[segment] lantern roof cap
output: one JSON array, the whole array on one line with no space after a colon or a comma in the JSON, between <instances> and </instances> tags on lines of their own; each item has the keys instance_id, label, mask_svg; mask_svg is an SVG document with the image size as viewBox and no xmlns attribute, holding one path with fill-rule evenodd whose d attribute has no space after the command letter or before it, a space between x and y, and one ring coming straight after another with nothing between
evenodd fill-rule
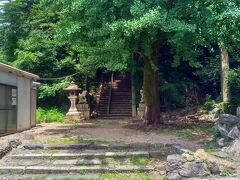
<instances>
[{"instance_id":1,"label":"lantern roof cap","mask_svg":"<svg viewBox=\"0 0 240 180\"><path fill-rule=\"evenodd\" d=\"M65 89L68 91L80 91L80 88L72 81L68 87Z\"/></svg>"}]
</instances>

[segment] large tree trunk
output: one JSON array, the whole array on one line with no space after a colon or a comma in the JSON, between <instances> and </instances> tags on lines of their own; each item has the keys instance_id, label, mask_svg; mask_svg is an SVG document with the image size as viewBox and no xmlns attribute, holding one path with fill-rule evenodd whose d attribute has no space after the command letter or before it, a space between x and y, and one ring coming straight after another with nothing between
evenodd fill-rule
<instances>
[{"instance_id":1,"label":"large tree trunk","mask_svg":"<svg viewBox=\"0 0 240 180\"><path fill-rule=\"evenodd\" d=\"M155 125L160 123L160 108L159 95L158 76L158 72L157 67L158 67L159 47L159 42L157 42L153 44L151 58L145 57L144 58L144 74L143 87L145 106L145 110L143 118L145 124L153 124Z\"/></svg>"},{"instance_id":2,"label":"large tree trunk","mask_svg":"<svg viewBox=\"0 0 240 180\"><path fill-rule=\"evenodd\" d=\"M229 102L230 100L230 90L228 85L227 80L229 69L229 60L228 53L226 48L220 48L221 58L221 84L222 100L224 102Z\"/></svg>"}]
</instances>

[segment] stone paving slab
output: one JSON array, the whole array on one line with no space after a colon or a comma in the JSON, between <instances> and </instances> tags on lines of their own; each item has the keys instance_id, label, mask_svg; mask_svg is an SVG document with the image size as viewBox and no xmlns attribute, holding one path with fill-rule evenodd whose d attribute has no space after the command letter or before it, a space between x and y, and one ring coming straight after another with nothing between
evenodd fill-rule
<instances>
[{"instance_id":1,"label":"stone paving slab","mask_svg":"<svg viewBox=\"0 0 240 180\"><path fill-rule=\"evenodd\" d=\"M103 163L104 162L98 159L90 159L92 160L86 159L82 159L80 160L56 160L51 164L56 165L99 165Z\"/></svg>"},{"instance_id":2,"label":"stone paving slab","mask_svg":"<svg viewBox=\"0 0 240 180\"><path fill-rule=\"evenodd\" d=\"M74 149L80 149L89 148L91 144L89 143L81 143L77 144L68 144L70 145L63 144L59 144L47 145L43 145L44 147L44 149L49 149L54 150L54 149L58 150L71 149L71 150Z\"/></svg>"},{"instance_id":3,"label":"stone paving slab","mask_svg":"<svg viewBox=\"0 0 240 180\"><path fill-rule=\"evenodd\" d=\"M60 180L64 180L69 179L73 180L77 179L76 180L82 179L86 180L84 179L91 179L91 180L95 179L99 179L99 175L97 174L81 174L83 175L75 174L70 174L64 175L66 174L61 174L61 176L57 175L49 175L44 178L47 180L56 180L56 179Z\"/></svg>"},{"instance_id":4,"label":"stone paving slab","mask_svg":"<svg viewBox=\"0 0 240 180\"><path fill-rule=\"evenodd\" d=\"M24 172L27 174L60 174L69 173L69 167L55 167L39 166L28 166L30 167L26 167Z\"/></svg>"},{"instance_id":5,"label":"stone paving slab","mask_svg":"<svg viewBox=\"0 0 240 180\"><path fill-rule=\"evenodd\" d=\"M128 172L135 171L146 172L155 170L154 167L150 166L145 166L141 167L137 166L107 166L105 167L101 166L81 167L67 167L69 166L64 167L60 167L48 166L50 167L44 166L32 166L28 167L22 166L14 166L10 167L4 166L6 167L0 167L0 170L1 174L58 174L77 173L94 173L113 172Z\"/></svg>"},{"instance_id":6,"label":"stone paving slab","mask_svg":"<svg viewBox=\"0 0 240 180\"><path fill-rule=\"evenodd\" d=\"M93 152L83 153L68 153L50 154L19 154L6 156L14 159L44 159L49 158L66 159L85 158L89 158L93 157L95 158L114 157L131 157L135 156L142 157L149 157L149 152L145 151L136 151L132 152L101 152L97 153Z\"/></svg>"},{"instance_id":7,"label":"stone paving slab","mask_svg":"<svg viewBox=\"0 0 240 180\"><path fill-rule=\"evenodd\" d=\"M44 149L44 145L42 144L25 144L23 147L26 149L31 150L40 149Z\"/></svg>"},{"instance_id":8,"label":"stone paving slab","mask_svg":"<svg viewBox=\"0 0 240 180\"><path fill-rule=\"evenodd\" d=\"M0 174L9 174L14 173L17 174L15 173L19 174L23 174L24 173L26 168L23 166L15 166L11 167L5 166L4 167L0 167Z\"/></svg>"},{"instance_id":9,"label":"stone paving slab","mask_svg":"<svg viewBox=\"0 0 240 180\"><path fill-rule=\"evenodd\" d=\"M88 179L92 180L95 179L99 179L99 174L45 174L47 175L43 174L4 174L0 175L0 180L64 180L68 179L74 180L85 179L83 180Z\"/></svg>"},{"instance_id":10,"label":"stone paving slab","mask_svg":"<svg viewBox=\"0 0 240 180\"><path fill-rule=\"evenodd\" d=\"M0 161L0 166L34 166L38 165L39 167L39 165L44 166L50 164L52 164L51 158L50 160L44 159L15 159L7 158L9 159L4 159L4 161Z\"/></svg>"}]
</instances>

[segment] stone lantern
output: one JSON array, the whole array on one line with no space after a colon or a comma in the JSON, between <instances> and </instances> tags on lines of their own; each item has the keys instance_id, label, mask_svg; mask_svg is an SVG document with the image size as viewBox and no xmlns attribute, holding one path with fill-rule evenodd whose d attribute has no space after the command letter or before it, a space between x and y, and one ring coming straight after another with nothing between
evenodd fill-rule
<instances>
[{"instance_id":1,"label":"stone lantern","mask_svg":"<svg viewBox=\"0 0 240 180\"><path fill-rule=\"evenodd\" d=\"M79 92L80 92L80 88L75 84L73 83L75 82L71 82L71 84L64 90L68 92L68 99L70 100L71 104L70 108L67 114L66 113L66 118L71 120L75 120L80 121L82 120L81 112L78 111L76 106Z\"/></svg>"}]
</instances>

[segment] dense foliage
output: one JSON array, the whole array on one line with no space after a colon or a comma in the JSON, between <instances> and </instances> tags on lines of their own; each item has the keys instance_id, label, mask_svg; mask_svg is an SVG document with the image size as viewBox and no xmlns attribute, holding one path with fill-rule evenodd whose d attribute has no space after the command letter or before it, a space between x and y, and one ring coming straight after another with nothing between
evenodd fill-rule
<instances>
[{"instance_id":1,"label":"dense foliage","mask_svg":"<svg viewBox=\"0 0 240 180\"><path fill-rule=\"evenodd\" d=\"M4 5L1 17L0 61L37 74L44 78L63 77L76 73L80 73L75 76L56 80L41 80L45 85L40 88L39 94L40 106L62 106L65 98L63 90L72 79L84 88L97 89L99 79L94 77L97 70L102 69L110 71L125 71L132 72L137 94L137 102L141 101L139 91L144 85L144 95L148 107L155 110L150 113L158 119L159 101L161 109L164 110L202 103L207 93L216 101L220 101L221 97L221 58L220 53L222 49L226 50L230 58L230 70L228 79L224 79L231 85L232 103L240 105L240 84L239 80L240 72L238 67L240 62L239 50L240 46L240 0L224 0L212 1L188 0L184 1L176 0L154 0L150 1L138 0L125 1L121 0L43 0L39 1L27 0L16 0ZM156 123L149 115L150 123Z\"/></svg>"}]
</instances>

